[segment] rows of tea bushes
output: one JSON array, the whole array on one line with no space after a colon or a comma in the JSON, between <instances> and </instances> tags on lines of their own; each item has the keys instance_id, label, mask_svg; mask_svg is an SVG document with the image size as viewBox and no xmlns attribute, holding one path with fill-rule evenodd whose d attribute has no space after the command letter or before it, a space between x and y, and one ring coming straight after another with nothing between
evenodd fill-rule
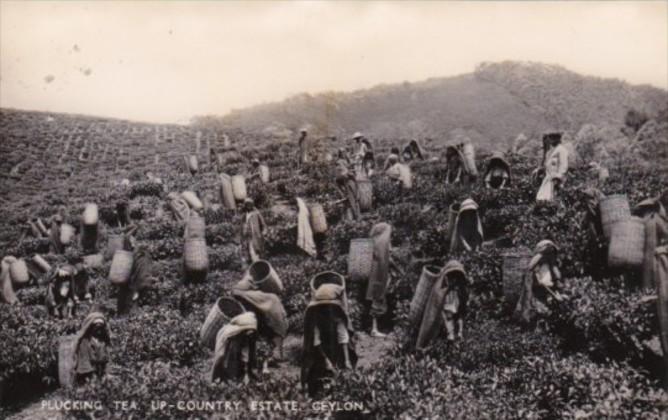
<instances>
[{"instance_id":1,"label":"rows of tea bushes","mask_svg":"<svg viewBox=\"0 0 668 420\"><path fill-rule=\"evenodd\" d=\"M115 211L116 200L128 199L132 221L140 226L136 236L139 243L147 246L156 262L156 283L139 301L138 309L126 317L116 315L116 290L106 279L109 263L92 273L97 302L109 316L113 342L111 375L73 390L57 389L57 337L74 332L90 307L83 305L73 321L50 320L42 305L44 286L33 285L18 291L23 307L0 307L0 378L4 392L0 415L18 410L33 396L103 401L104 409L97 417L126 418L210 417L211 411L184 412L174 408L153 412L148 400L299 401L300 412L264 412L265 417L325 418L300 391L298 381L303 314L310 297L308 280L319 271L332 270L346 274L349 240L366 236L373 225L383 220L394 225L393 253L405 272L388 296L390 311L381 321L381 328L393 330L397 345L363 369L338 375L325 400L363 402L364 411L337 413L347 418L416 418L445 416L459 418L656 418L666 410L665 397L656 383L657 358L646 346L657 334L656 314L641 292L632 292L614 279L592 280L587 271L587 238L579 223L584 209L582 189L588 178L586 170L576 167L569 172L560 204L535 208L534 196L539 181L530 176L540 157L512 155L513 185L508 191L488 191L479 183L471 187L445 186L443 160L414 161L415 188L405 193L381 174L373 178L375 210L358 221L345 221L334 184L332 164L316 162L295 170L296 146L238 133L230 135L239 152L222 169L232 175L246 172L251 157L260 157L270 168L273 177L269 185L249 184L249 191L270 226L266 234L268 258L286 285L282 298L288 315L291 346L287 363L247 386L210 384L207 379L211 353L198 344L198 330L212 304L242 276L237 245L241 215L233 210L207 209L205 213L211 268L206 284L183 285L182 268L183 228L169 217L165 201L167 192L191 189L219 204L218 176L206 162L205 143L220 147L220 133L203 132L200 153L203 170L194 177L184 171L182 153L195 153L196 131L188 127L145 125L64 115L47 122L44 115L2 111L3 147L12 148L11 162L42 158L48 168L37 182L33 176L10 178L1 187L7 201L1 208L0 245L4 253L27 257L48 251L48 240L20 238L22 227L30 217L48 218L64 205L73 224L87 201L98 202L103 225L102 248L108 235L120 232ZM423 353L411 353L402 346L408 306L424 263L444 264L450 258L460 258L474 282L464 341L452 346L439 339ZM567 299L537 331L527 331L512 323L502 294L502 253L517 247L531 248L541 239L551 239L560 245ZM450 255L445 238L449 207L470 196L479 203L486 237L485 247L470 254ZM296 218L290 211L278 212L273 206L279 202L294 210L296 196L324 204L330 230L319 240L319 258L311 258L296 247ZM668 182L667 168L613 168L605 193L627 192L632 203L658 193ZM79 151L86 139L103 149L106 143L127 153L128 161L117 166L117 155L107 153L105 160L73 163L68 173L56 163L67 141ZM351 315L356 329L368 330L365 304L361 298L363 285L350 283ZM130 413L114 411L113 400L136 400L140 405ZM238 411L217 413L239 419L259 416L246 407ZM378 165L395 142L391 139L380 139ZM163 180L163 188L145 181L146 169ZM50 263L64 262L64 257L46 256ZM123 177L131 181L129 188L116 185ZM483 168L486 151L480 151L478 165ZM33 149L50 149L41 155Z\"/></svg>"}]
</instances>

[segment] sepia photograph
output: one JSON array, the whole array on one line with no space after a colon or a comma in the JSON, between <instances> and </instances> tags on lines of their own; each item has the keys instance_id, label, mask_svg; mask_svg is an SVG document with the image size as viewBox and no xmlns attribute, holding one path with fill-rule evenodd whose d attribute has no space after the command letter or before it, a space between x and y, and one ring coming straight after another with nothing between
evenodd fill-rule
<instances>
[{"instance_id":1,"label":"sepia photograph","mask_svg":"<svg viewBox=\"0 0 668 420\"><path fill-rule=\"evenodd\" d=\"M623 1L173 0L0 0L0 420L167 419L668 419L668 0Z\"/></svg>"}]
</instances>

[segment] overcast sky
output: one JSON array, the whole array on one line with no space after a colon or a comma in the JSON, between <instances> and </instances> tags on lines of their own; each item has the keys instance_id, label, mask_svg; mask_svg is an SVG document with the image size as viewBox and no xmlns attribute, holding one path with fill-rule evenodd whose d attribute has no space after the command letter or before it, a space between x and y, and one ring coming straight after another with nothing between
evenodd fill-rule
<instances>
[{"instance_id":1,"label":"overcast sky","mask_svg":"<svg viewBox=\"0 0 668 420\"><path fill-rule=\"evenodd\" d=\"M328 2L138 2L122 1L102 2L14 1L0 0L0 107L82 113L158 122L187 122L193 115L218 114L258 103L279 100L297 93L366 88L381 83L412 81L471 72L481 61L526 60L560 64L580 73L668 87L668 1L604 2L396 2L382 1L362 3Z\"/></svg>"}]
</instances>

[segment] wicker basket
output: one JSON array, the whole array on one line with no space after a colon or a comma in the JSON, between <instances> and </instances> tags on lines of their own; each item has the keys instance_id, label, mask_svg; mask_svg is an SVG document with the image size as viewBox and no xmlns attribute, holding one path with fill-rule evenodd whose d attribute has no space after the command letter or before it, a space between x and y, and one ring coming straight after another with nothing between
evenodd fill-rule
<instances>
[{"instance_id":1,"label":"wicker basket","mask_svg":"<svg viewBox=\"0 0 668 420\"><path fill-rule=\"evenodd\" d=\"M60 238L59 238L62 245L66 245L70 244L75 234L75 228L71 225L66 223L62 223L60 227Z\"/></svg>"},{"instance_id":2,"label":"wicker basket","mask_svg":"<svg viewBox=\"0 0 668 420\"><path fill-rule=\"evenodd\" d=\"M133 252L122 250L117 250L114 254L109 273L109 280L114 284L120 285L128 282L131 274L133 263Z\"/></svg>"},{"instance_id":3,"label":"wicker basket","mask_svg":"<svg viewBox=\"0 0 668 420\"><path fill-rule=\"evenodd\" d=\"M58 376L61 387L68 388L73 387L75 380L75 368L76 334L69 335L60 337L58 341Z\"/></svg>"},{"instance_id":4,"label":"wicker basket","mask_svg":"<svg viewBox=\"0 0 668 420\"><path fill-rule=\"evenodd\" d=\"M622 194L608 196L602 199L599 204L601 215L601 219L604 236L607 240L610 240L612 227L617 221L628 219L631 215L630 207L627 196Z\"/></svg>"},{"instance_id":5,"label":"wicker basket","mask_svg":"<svg viewBox=\"0 0 668 420\"><path fill-rule=\"evenodd\" d=\"M357 185L357 192L360 210L364 211L368 211L372 210L373 206L373 189L371 181L368 179L359 179L356 181Z\"/></svg>"},{"instance_id":6,"label":"wicker basket","mask_svg":"<svg viewBox=\"0 0 668 420\"><path fill-rule=\"evenodd\" d=\"M528 250L522 249L503 254L502 273L503 287L503 291L506 303L513 308L520 296L523 285L522 280L527 273L532 256Z\"/></svg>"},{"instance_id":7,"label":"wicker basket","mask_svg":"<svg viewBox=\"0 0 668 420\"><path fill-rule=\"evenodd\" d=\"M634 268L642 266L644 259L645 233L645 227L642 219L635 217L631 217L625 220L618 221L612 225L611 237L608 249L608 265L613 268Z\"/></svg>"},{"instance_id":8,"label":"wicker basket","mask_svg":"<svg viewBox=\"0 0 668 420\"><path fill-rule=\"evenodd\" d=\"M260 165L259 170L260 174L260 178L262 182L262 183L266 184L270 182L270 172L268 166L264 165Z\"/></svg>"},{"instance_id":9,"label":"wicker basket","mask_svg":"<svg viewBox=\"0 0 668 420\"><path fill-rule=\"evenodd\" d=\"M464 162L470 174L474 175L478 175L475 158L475 151L474 147L472 143L466 143L463 147L463 154L465 162Z\"/></svg>"},{"instance_id":10,"label":"wicker basket","mask_svg":"<svg viewBox=\"0 0 668 420\"><path fill-rule=\"evenodd\" d=\"M244 307L237 301L229 297L220 297L211 308L200 330L200 343L206 348L213 350L215 346L216 335L221 328L233 318L245 312Z\"/></svg>"},{"instance_id":11,"label":"wicker basket","mask_svg":"<svg viewBox=\"0 0 668 420\"><path fill-rule=\"evenodd\" d=\"M441 324L441 318L446 295L448 290L443 276L435 282L427 299L417 337L416 348L420 349L428 345L431 340L435 335Z\"/></svg>"},{"instance_id":12,"label":"wicker basket","mask_svg":"<svg viewBox=\"0 0 668 420\"><path fill-rule=\"evenodd\" d=\"M87 203L84 210L82 218L84 225L97 225L99 218L98 206L93 203Z\"/></svg>"},{"instance_id":13,"label":"wicker basket","mask_svg":"<svg viewBox=\"0 0 668 420\"><path fill-rule=\"evenodd\" d=\"M185 241L184 248L184 264L186 269L192 272L203 272L208 270L209 263L207 246L204 238L197 238L195 239L189 239Z\"/></svg>"},{"instance_id":14,"label":"wicker basket","mask_svg":"<svg viewBox=\"0 0 668 420\"><path fill-rule=\"evenodd\" d=\"M283 285L280 278L270 263L264 260L259 260L252 263L245 274L253 284L263 292L278 294L283 291Z\"/></svg>"},{"instance_id":15,"label":"wicker basket","mask_svg":"<svg viewBox=\"0 0 668 420\"><path fill-rule=\"evenodd\" d=\"M122 250L124 246L124 235L110 235L108 238L106 252L105 250L104 256L105 260L111 260L117 250Z\"/></svg>"},{"instance_id":16,"label":"wicker basket","mask_svg":"<svg viewBox=\"0 0 668 420\"><path fill-rule=\"evenodd\" d=\"M193 191L185 191L181 194L191 208L196 210L200 210L204 207L201 201Z\"/></svg>"},{"instance_id":17,"label":"wicker basket","mask_svg":"<svg viewBox=\"0 0 668 420\"><path fill-rule=\"evenodd\" d=\"M340 274L332 271L327 271L316 274L311 280L310 283L310 287L312 296L314 296L316 291L321 286L325 284L333 284L341 286L345 289L345 285L346 286L344 277Z\"/></svg>"},{"instance_id":18,"label":"wicker basket","mask_svg":"<svg viewBox=\"0 0 668 420\"><path fill-rule=\"evenodd\" d=\"M233 189L230 176L226 174L220 174L221 188L221 199L226 209L236 209L236 204Z\"/></svg>"},{"instance_id":19,"label":"wicker basket","mask_svg":"<svg viewBox=\"0 0 668 420\"><path fill-rule=\"evenodd\" d=\"M104 261L104 260L102 255L98 253L98 254L87 255L83 257L83 262L86 267L91 268L98 268L102 266Z\"/></svg>"},{"instance_id":20,"label":"wicker basket","mask_svg":"<svg viewBox=\"0 0 668 420\"><path fill-rule=\"evenodd\" d=\"M51 266L44 258L39 255L35 255L33 258L33 262L44 272L48 272L50 271L52 267Z\"/></svg>"},{"instance_id":21,"label":"wicker basket","mask_svg":"<svg viewBox=\"0 0 668 420\"><path fill-rule=\"evenodd\" d=\"M321 204L316 203L316 204L311 205L309 210L310 216L311 225L314 233L325 233L328 228L326 217L323 207Z\"/></svg>"},{"instance_id":22,"label":"wicker basket","mask_svg":"<svg viewBox=\"0 0 668 420\"><path fill-rule=\"evenodd\" d=\"M24 259L18 259L10 264L10 275L13 283L20 285L28 283L30 278L28 268Z\"/></svg>"},{"instance_id":23,"label":"wicker basket","mask_svg":"<svg viewBox=\"0 0 668 420\"><path fill-rule=\"evenodd\" d=\"M198 159L196 155L190 155L188 161L188 168L192 174L197 172L199 167L198 163Z\"/></svg>"},{"instance_id":24,"label":"wicker basket","mask_svg":"<svg viewBox=\"0 0 668 420\"><path fill-rule=\"evenodd\" d=\"M351 240L348 258L348 274L353 281L362 281L368 279L370 273L373 260L373 240L369 238L360 238Z\"/></svg>"},{"instance_id":25,"label":"wicker basket","mask_svg":"<svg viewBox=\"0 0 668 420\"><path fill-rule=\"evenodd\" d=\"M409 314L408 318L409 322L409 334L412 334L414 331L420 324L428 298L435 283L442 276L442 270L440 267L429 265L425 265L423 269L414 294L410 304Z\"/></svg>"},{"instance_id":26,"label":"wicker basket","mask_svg":"<svg viewBox=\"0 0 668 420\"><path fill-rule=\"evenodd\" d=\"M205 218L193 213L190 216L187 222L187 230L186 228L187 235L186 239L190 239L205 238L206 228Z\"/></svg>"},{"instance_id":27,"label":"wicker basket","mask_svg":"<svg viewBox=\"0 0 668 420\"><path fill-rule=\"evenodd\" d=\"M235 200L240 201L244 201L247 197L246 183L244 176L240 175L234 175L231 180L232 185L232 189Z\"/></svg>"}]
</instances>

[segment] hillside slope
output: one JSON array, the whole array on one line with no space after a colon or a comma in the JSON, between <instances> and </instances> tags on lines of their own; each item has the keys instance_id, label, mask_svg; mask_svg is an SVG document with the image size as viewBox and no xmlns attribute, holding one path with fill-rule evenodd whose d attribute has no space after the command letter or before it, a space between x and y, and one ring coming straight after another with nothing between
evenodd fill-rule
<instances>
[{"instance_id":1,"label":"hillside slope","mask_svg":"<svg viewBox=\"0 0 668 420\"><path fill-rule=\"evenodd\" d=\"M349 93L330 92L313 95L301 94L280 102L264 104L233 111L222 118L210 117L194 118L195 122L215 122L253 132L290 133L305 125L313 128L318 135L345 135L361 129L371 137L432 137L438 139L449 139L452 130L461 129L474 133L485 146L500 141L506 144L520 133L532 136L544 130L554 128L576 132L585 123L622 125L625 113L632 107L652 116L668 106L668 92L649 86L633 86L619 80L582 76L556 65L516 62L482 63L473 73L454 77L430 79L422 82L384 85Z\"/></svg>"}]
</instances>

